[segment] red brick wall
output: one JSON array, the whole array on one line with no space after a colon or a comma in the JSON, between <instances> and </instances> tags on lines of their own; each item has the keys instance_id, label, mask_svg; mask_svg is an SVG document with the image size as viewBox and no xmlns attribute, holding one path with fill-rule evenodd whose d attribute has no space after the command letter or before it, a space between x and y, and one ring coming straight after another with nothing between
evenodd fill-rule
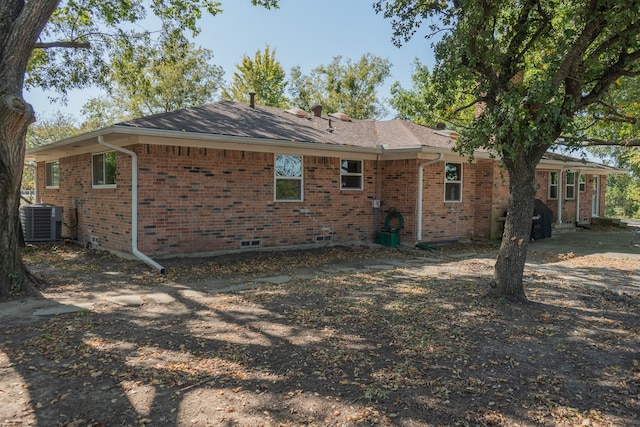
<instances>
[{"instance_id":1,"label":"red brick wall","mask_svg":"<svg viewBox=\"0 0 640 427\"><path fill-rule=\"evenodd\" d=\"M60 159L60 182L59 189L45 189L45 162L38 163L38 193L40 202L64 207L64 217L63 236L75 239L84 246L91 241L95 245L118 251L125 251L130 252L131 244L130 236L131 226L131 181L131 161L129 156L117 153L117 188L92 189L91 154L79 155ZM77 220L73 204L74 198L77 202Z\"/></svg>"},{"instance_id":2,"label":"red brick wall","mask_svg":"<svg viewBox=\"0 0 640 427\"><path fill-rule=\"evenodd\" d=\"M150 255L190 253L242 249L243 243L259 242L259 247L287 246L332 241L342 242L372 240L374 227L372 202L375 188L373 161L363 161L365 181L363 190L340 191L340 158L304 156L304 202L274 202L274 154L239 151L146 145L136 147L139 157L140 249Z\"/></svg>"},{"instance_id":3,"label":"red brick wall","mask_svg":"<svg viewBox=\"0 0 640 427\"><path fill-rule=\"evenodd\" d=\"M424 167L423 176L423 216L422 241L429 242L434 242L469 239L475 236L475 230L476 222L474 218L474 211L479 201L477 197L477 187L475 183L478 165L461 161L463 170L462 202L444 202L444 160ZM417 179L418 160L412 173ZM411 189L417 197L417 189L414 185Z\"/></svg>"},{"instance_id":4,"label":"red brick wall","mask_svg":"<svg viewBox=\"0 0 640 427\"><path fill-rule=\"evenodd\" d=\"M137 145L129 148L138 154L139 182L139 210L138 237L140 250L152 256L196 253L247 248L285 246L326 242L374 241L390 209L395 207L404 217L404 227L400 233L401 243L411 245L417 239L417 219L418 171L421 160L364 161L364 190L340 190L340 157L304 156L304 202L274 202L274 154L158 145ZM117 153L117 188L91 188L91 154L86 154L60 159L60 189L44 189L44 161L38 164L39 201L64 206L63 236L112 250L131 252L131 160L128 155ZM506 209L508 200L507 178L502 176L496 162L480 160L472 164L463 162L463 202L444 202L444 160L424 168L422 240L426 242L461 240L472 238L499 237L502 224L498 219ZM555 212L558 203L547 200L547 171L535 174L539 184L537 195ZM587 191L581 194L581 214L591 215L592 176L587 176ZM568 202L563 217L564 222L575 221L575 203ZM77 228L72 202L75 198L78 203ZM382 200L381 209L372 208L374 199ZM605 180L602 176L601 187L603 201ZM348 156L353 160L359 160L357 156Z\"/></svg>"},{"instance_id":5,"label":"red brick wall","mask_svg":"<svg viewBox=\"0 0 640 427\"><path fill-rule=\"evenodd\" d=\"M390 210L394 209L400 213L404 220L404 228L400 230L400 242L407 244L415 243L417 221L416 217L418 160L396 160L394 161L381 161L379 169L381 207L378 214L378 230L382 230L386 219ZM395 228L398 224L397 219L392 215L389 222L391 228Z\"/></svg>"}]
</instances>

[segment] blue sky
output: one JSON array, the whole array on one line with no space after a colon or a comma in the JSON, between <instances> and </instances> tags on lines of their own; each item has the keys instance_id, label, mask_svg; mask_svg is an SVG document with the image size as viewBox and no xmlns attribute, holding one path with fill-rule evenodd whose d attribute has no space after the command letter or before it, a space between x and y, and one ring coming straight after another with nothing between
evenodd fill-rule
<instances>
[{"instance_id":1,"label":"blue sky","mask_svg":"<svg viewBox=\"0 0 640 427\"><path fill-rule=\"evenodd\" d=\"M280 9L272 10L252 6L249 0L222 0L223 13L214 17L207 17L201 22L202 32L194 41L198 44L213 51L215 64L223 67L226 81L231 80L235 67L245 54L251 57L259 50L263 51L267 45L276 50L276 57L288 75L292 66L300 66L303 73L307 73L316 66L329 64L337 55L356 61L366 53L389 59L392 65L391 76L379 91L379 98L388 98L391 84L399 80L405 87L409 87L414 57L431 67L433 63L433 52L430 41L419 35L399 49L391 41L392 30L390 22L374 12L372 5L373 0L281 0ZM50 104L45 94L37 90L25 94L27 101L33 104L40 117L53 115L58 109L80 118L80 108L88 98L98 94L97 90L88 89L71 92L67 106Z\"/></svg>"}]
</instances>

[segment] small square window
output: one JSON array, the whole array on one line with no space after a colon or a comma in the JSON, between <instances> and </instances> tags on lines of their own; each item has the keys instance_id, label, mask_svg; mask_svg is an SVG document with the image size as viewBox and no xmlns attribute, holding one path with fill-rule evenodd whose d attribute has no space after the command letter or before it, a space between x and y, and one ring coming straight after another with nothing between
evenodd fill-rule
<instances>
[{"instance_id":1,"label":"small square window","mask_svg":"<svg viewBox=\"0 0 640 427\"><path fill-rule=\"evenodd\" d=\"M462 201L462 163L445 163L445 181L444 185L445 191L445 196L444 198L445 202L458 202Z\"/></svg>"},{"instance_id":2,"label":"small square window","mask_svg":"<svg viewBox=\"0 0 640 427\"><path fill-rule=\"evenodd\" d=\"M303 161L302 156L280 155L275 155L275 201L303 201Z\"/></svg>"},{"instance_id":3,"label":"small square window","mask_svg":"<svg viewBox=\"0 0 640 427\"><path fill-rule=\"evenodd\" d=\"M362 161L358 160L341 160L341 190L363 190L363 182Z\"/></svg>"},{"instance_id":4,"label":"small square window","mask_svg":"<svg viewBox=\"0 0 640 427\"><path fill-rule=\"evenodd\" d=\"M114 187L116 183L116 152L114 151L98 154L92 156L92 183L94 187Z\"/></svg>"},{"instance_id":5,"label":"small square window","mask_svg":"<svg viewBox=\"0 0 640 427\"><path fill-rule=\"evenodd\" d=\"M54 162L49 162L45 164L45 188L59 188L59 161L52 161Z\"/></svg>"}]
</instances>

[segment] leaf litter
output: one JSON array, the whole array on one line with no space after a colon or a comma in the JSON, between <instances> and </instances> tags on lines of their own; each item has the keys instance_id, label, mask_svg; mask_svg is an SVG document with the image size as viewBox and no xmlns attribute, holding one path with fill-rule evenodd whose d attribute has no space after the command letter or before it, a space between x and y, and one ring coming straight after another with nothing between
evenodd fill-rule
<instances>
[{"instance_id":1,"label":"leaf litter","mask_svg":"<svg viewBox=\"0 0 640 427\"><path fill-rule=\"evenodd\" d=\"M100 301L92 311L39 319L30 323L3 322L0 343L0 395L6 404L0 410L0 425L104 426L119 425L258 425L555 426L635 426L640 408L640 296L623 288L640 272L639 261L531 253L525 279L530 305L509 305L484 297L497 248L489 245L446 249L433 254L410 250L331 248L307 251L250 254L202 259L170 260L166 278L144 270L138 263L69 246L30 248L24 260L51 283L43 295L73 294L124 287L143 290L166 282L191 283L239 275L251 277L328 269L334 274L300 277L283 284L193 298L176 293L162 312L151 299L139 307L124 307ZM397 260L397 267L389 270L364 269L363 266ZM447 256L455 251L473 253L470 257Z\"/></svg>"}]
</instances>

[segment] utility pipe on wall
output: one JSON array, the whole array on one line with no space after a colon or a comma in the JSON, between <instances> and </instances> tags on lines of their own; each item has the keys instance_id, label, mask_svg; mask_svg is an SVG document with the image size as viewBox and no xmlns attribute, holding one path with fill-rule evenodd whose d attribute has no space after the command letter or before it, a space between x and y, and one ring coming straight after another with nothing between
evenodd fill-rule
<instances>
[{"instance_id":1,"label":"utility pipe on wall","mask_svg":"<svg viewBox=\"0 0 640 427\"><path fill-rule=\"evenodd\" d=\"M108 148L121 152L130 156L132 161L131 184L132 189L131 193L132 197L131 230L131 236L132 252L136 257L157 270L163 275L165 272L165 268L161 265L143 253L138 248L138 175L137 154L134 152L126 149L106 142L101 134L98 138L99 144Z\"/></svg>"},{"instance_id":2,"label":"utility pipe on wall","mask_svg":"<svg viewBox=\"0 0 640 427\"><path fill-rule=\"evenodd\" d=\"M438 153L438 156L434 159L423 163L419 165L418 178L418 201L417 206L418 210L417 221L417 231L416 236L418 241L422 240L423 209L423 180L424 168L439 161L443 159L443 153Z\"/></svg>"}]
</instances>

